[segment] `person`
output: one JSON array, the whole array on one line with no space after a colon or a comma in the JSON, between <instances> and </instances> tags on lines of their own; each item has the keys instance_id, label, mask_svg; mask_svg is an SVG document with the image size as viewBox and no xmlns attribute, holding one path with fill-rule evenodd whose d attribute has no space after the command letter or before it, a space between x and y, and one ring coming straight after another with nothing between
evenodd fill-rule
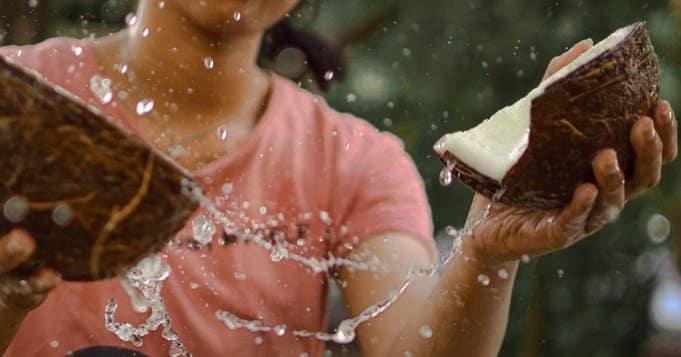
<instances>
[{"instance_id":1,"label":"person","mask_svg":"<svg viewBox=\"0 0 681 357\"><path fill-rule=\"evenodd\" d=\"M289 259L274 259L269 251L240 236L229 235L216 224L220 244L166 251L167 261L173 270L162 292L175 329L189 350L196 356L320 356L324 343L312 338L228 329L215 318L215 311L221 308L247 320L259 320L269 326L285 323L287 330L323 331L328 277L338 276L350 315L390 295L413 265L427 266L435 262L430 214L421 179L399 140L349 115L335 112L321 100L255 64L264 32L294 7L298 0L140 0L135 26L97 40L54 39L35 46L3 48L3 52L110 115L118 124L190 170L212 200L244 232L262 232L274 243L287 244L289 251L313 258L375 256L381 263L382 273L340 266L320 275ZM653 187L660 178L662 164L675 159L677 152L676 120L669 102L660 101L652 118L641 117L632 128L631 141L636 153L635 171L626 183L613 150L603 150L592 160L596 184L586 183L577 188L570 203L560 210L527 212L493 202L488 216L462 243L462 254L446 266L439 276L416 281L389 310L358 328L359 343L365 356L490 356L498 354L506 327L514 277L522 256L536 257L570 246L615 220L627 201ZM107 298L130 301L116 279L90 283L61 282L57 273L46 268L21 283L9 273L30 255L36 246L28 232L14 230L0 241L0 292L13 291L16 284L30 287L25 295L0 293L0 345L8 356L61 355L98 346L134 348L104 329L103 313ZM552 61L546 74L554 73L593 45L588 39ZM139 352L151 355L166 355L169 345L158 334L147 335ZM491 202L476 194L468 218L474 221ZM113 101L104 100L92 92L92 82L111 86ZM117 318L134 323L144 318L122 303ZM191 242L192 222L178 234L176 242ZM478 282L480 275L490 278L486 285Z\"/></svg>"}]
</instances>

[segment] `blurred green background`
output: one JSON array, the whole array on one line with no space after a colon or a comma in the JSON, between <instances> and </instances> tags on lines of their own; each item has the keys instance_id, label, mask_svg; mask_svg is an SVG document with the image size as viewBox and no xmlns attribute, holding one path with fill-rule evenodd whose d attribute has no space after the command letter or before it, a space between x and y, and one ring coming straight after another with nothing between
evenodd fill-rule
<instances>
[{"instance_id":1,"label":"blurred green background","mask_svg":"<svg viewBox=\"0 0 681 357\"><path fill-rule=\"evenodd\" d=\"M596 41L618 28L635 21L645 20L661 60L663 73L662 94L681 112L681 1L601 0L597 1L477 0L462 1L442 0L413 1L319 0L306 3L293 16L296 26L315 32L334 42L346 41L347 79L324 94L335 108L353 113L402 138L426 182L438 233L447 225L462 226L472 194L458 184L443 189L437 181L441 165L432 153L432 144L444 133L471 127L500 108L515 101L537 85L549 60L577 41L591 36ZM676 273L681 217L681 161L667 168L661 186L648 196L630 203L619 222L574 248L523 265L517 281L509 328L501 356L681 356L680 322L656 325L650 320L651 298L656 291L662 296L663 315L681 312L681 294L663 294L663 286L681 289ZM134 10L134 1L118 0L0 1L0 36L4 44L36 42L55 35L82 37L102 34L122 28L125 15ZM665 231L665 222L671 222L671 235Z\"/></svg>"}]
</instances>

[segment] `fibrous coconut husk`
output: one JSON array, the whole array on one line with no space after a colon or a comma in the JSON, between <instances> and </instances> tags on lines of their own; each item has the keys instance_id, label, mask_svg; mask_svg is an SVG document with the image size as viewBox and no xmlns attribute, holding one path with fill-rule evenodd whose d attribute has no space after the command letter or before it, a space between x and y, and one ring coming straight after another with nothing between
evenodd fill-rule
<instances>
[{"instance_id":1,"label":"fibrous coconut husk","mask_svg":"<svg viewBox=\"0 0 681 357\"><path fill-rule=\"evenodd\" d=\"M111 277L150 253L158 251L184 224L196 207L194 200L182 194L182 182L192 180L185 171L115 125L95 109L88 106L62 89L46 82L39 75L21 67L8 59L0 56L0 169L0 214L0 237L15 228L23 228L35 238L37 245L35 253L16 273L27 273L42 267L50 267L59 271L66 280L88 281Z\"/></svg>"}]
</instances>

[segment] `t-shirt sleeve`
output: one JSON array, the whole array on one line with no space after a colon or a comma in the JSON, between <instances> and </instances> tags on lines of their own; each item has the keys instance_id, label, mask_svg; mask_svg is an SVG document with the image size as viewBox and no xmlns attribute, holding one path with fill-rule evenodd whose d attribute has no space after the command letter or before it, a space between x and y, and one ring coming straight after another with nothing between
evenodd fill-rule
<instances>
[{"instance_id":1,"label":"t-shirt sleeve","mask_svg":"<svg viewBox=\"0 0 681 357\"><path fill-rule=\"evenodd\" d=\"M346 123L339 132L338 139L339 150L337 162L338 182L335 186L334 193L337 211L341 212L340 232L333 248L335 256L343 256L354 245L364 239L383 233L392 231L409 233L422 242L434 255L435 251L431 213L423 182L414 163L405 150L401 140L389 133L381 133L369 124L354 118L346 118Z\"/></svg>"}]
</instances>

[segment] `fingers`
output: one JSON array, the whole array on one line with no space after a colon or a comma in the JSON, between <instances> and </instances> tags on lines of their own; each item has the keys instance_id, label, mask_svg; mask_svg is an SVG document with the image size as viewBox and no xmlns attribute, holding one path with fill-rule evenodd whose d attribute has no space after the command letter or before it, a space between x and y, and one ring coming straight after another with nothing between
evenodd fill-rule
<instances>
[{"instance_id":1,"label":"fingers","mask_svg":"<svg viewBox=\"0 0 681 357\"><path fill-rule=\"evenodd\" d=\"M33 240L26 232L19 230L14 230L0 240L0 274L2 274L12 270L24 262L33 252L35 248L35 244Z\"/></svg>"},{"instance_id":2,"label":"fingers","mask_svg":"<svg viewBox=\"0 0 681 357\"><path fill-rule=\"evenodd\" d=\"M604 225L615 221L624 207L626 200L625 196L626 192L624 175L619 166L616 152L613 150L603 150L594 159L592 163L593 169L599 189L599 194L593 209L587 221L584 233L589 234L601 229Z\"/></svg>"},{"instance_id":3,"label":"fingers","mask_svg":"<svg viewBox=\"0 0 681 357\"><path fill-rule=\"evenodd\" d=\"M51 269L42 269L27 279L22 279L9 275L0 276L0 303L0 307L30 311L40 305L46 298L49 292L56 288L61 281L59 274Z\"/></svg>"},{"instance_id":4,"label":"fingers","mask_svg":"<svg viewBox=\"0 0 681 357\"><path fill-rule=\"evenodd\" d=\"M589 50L593 45L593 39L587 39L582 41L581 41L575 45L569 50L563 54L552 59L547 68L544 78L545 79L573 61L583 53Z\"/></svg>"},{"instance_id":5,"label":"fingers","mask_svg":"<svg viewBox=\"0 0 681 357\"><path fill-rule=\"evenodd\" d=\"M548 242L551 244L550 249L558 249L563 248L574 243L584 235L586 223L594 208L600 191L592 184L583 184L575 190L571 203L563 209L558 217L555 221L556 223L552 228L556 230L552 234L555 238L553 242Z\"/></svg>"},{"instance_id":6,"label":"fingers","mask_svg":"<svg viewBox=\"0 0 681 357\"><path fill-rule=\"evenodd\" d=\"M627 198L635 197L641 194L658 183L661 177L663 144L661 138L656 132L654 123L652 119L648 117L644 117L634 124L631 136L631 141L635 152L636 158L633 176L627 183L626 192Z\"/></svg>"},{"instance_id":7,"label":"fingers","mask_svg":"<svg viewBox=\"0 0 681 357\"><path fill-rule=\"evenodd\" d=\"M31 288L32 293L37 294L43 294L47 293L55 288L61 282L61 278L60 274L53 270L48 268L44 268L33 275L32 277L28 279L28 283Z\"/></svg>"},{"instance_id":8,"label":"fingers","mask_svg":"<svg viewBox=\"0 0 681 357\"><path fill-rule=\"evenodd\" d=\"M677 121L673 110L670 103L667 101L660 101L655 110L655 128L662 142L662 163L668 163L674 160L678 153L678 144Z\"/></svg>"}]
</instances>

